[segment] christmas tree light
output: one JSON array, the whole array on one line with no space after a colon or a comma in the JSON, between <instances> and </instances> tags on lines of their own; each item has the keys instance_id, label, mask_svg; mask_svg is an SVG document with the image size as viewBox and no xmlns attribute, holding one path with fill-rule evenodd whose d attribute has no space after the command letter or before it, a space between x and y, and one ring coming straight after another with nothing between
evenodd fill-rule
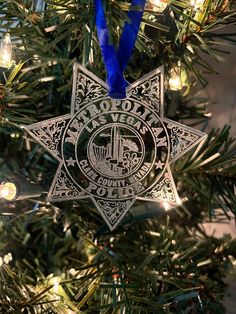
<instances>
[{"instance_id":1,"label":"christmas tree light","mask_svg":"<svg viewBox=\"0 0 236 314\"><path fill-rule=\"evenodd\" d=\"M191 0L190 2L190 6L195 13L193 16L193 19L199 23L203 23L206 16L205 12L207 8L207 2L204 0ZM194 29L195 29L199 26L197 24L193 23L191 23L191 27Z\"/></svg>"},{"instance_id":2,"label":"christmas tree light","mask_svg":"<svg viewBox=\"0 0 236 314\"><path fill-rule=\"evenodd\" d=\"M181 73L179 72L181 72L179 67L176 67L172 69L170 75L171 75L169 81L169 85L170 89L174 91L181 90L182 88Z\"/></svg>"},{"instance_id":3,"label":"christmas tree light","mask_svg":"<svg viewBox=\"0 0 236 314\"><path fill-rule=\"evenodd\" d=\"M180 62L178 62L178 65L173 67L170 72L169 85L170 90L174 91L178 91L182 90L183 87L187 87L188 85L188 81L187 74L184 68L182 67Z\"/></svg>"},{"instance_id":4,"label":"christmas tree light","mask_svg":"<svg viewBox=\"0 0 236 314\"><path fill-rule=\"evenodd\" d=\"M11 178L11 182L3 182L0 186L0 197L4 198L5 200L12 201L38 197L42 194L42 187L32 182L27 181L24 177L25 176L18 175Z\"/></svg>"},{"instance_id":5,"label":"christmas tree light","mask_svg":"<svg viewBox=\"0 0 236 314\"><path fill-rule=\"evenodd\" d=\"M167 202L165 201L162 203L165 210L166 211L170 210L171 209L171 205Z\"/></svg>"},{"instance_id":6,"label":"christmas tree light","mask_svg":"<svg viewBox=\"0 0 236 314\"><path fill-rule=\"evenodd\" d=\"M17 188L15 184L10 182L7 182L3 184L0 187L0 197L1 197L9 201L11 201L15 199L17 195Z\"/></svg>"},{"instance_id":7,"label":"christmas tree light","mask_svg":"<svg viewBox=\"0 0 236 314\"><path fill-rule=\"evenodd\" d=\"M7 32L1 43L0 52L0 65L1 67L5 67L7 68L11 67L12 63L13 63L12 56L12 45L9 32L8 34Z\"/></svg>"},{"instance_id":8,"label":"christmas tree light","mask_svg":"<svg viewBox=\"0 0 236 314\"><path fill-rule=\"evenodd\" d=\"M190 3L190 4L194 9L198 9L202 7L205 1L206 0L191 0Z\"/></svg>"},{"instance_id":9,"label":"christmas tree light","mask_svg":"<svg viewBox=\"0 0 236 314\"><path fill-rule=\"evenodd\" d=\"M147 9L149 9L153 11L153 12L157 12L162 13L166 9L168 5L168 1L166 0L150 0L147 4Z\"/></svg>"}]
</instances>

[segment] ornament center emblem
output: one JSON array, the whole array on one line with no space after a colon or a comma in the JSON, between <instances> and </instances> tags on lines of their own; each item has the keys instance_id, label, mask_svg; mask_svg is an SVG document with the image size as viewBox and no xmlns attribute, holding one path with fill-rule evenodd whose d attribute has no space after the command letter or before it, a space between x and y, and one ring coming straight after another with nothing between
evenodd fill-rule
<instances>
[{"instance_id":1,"label":"ornament center emblem","mask_svg":"<svg viewBox=\"0 0 236 314\"><path fill-rule=\"evenodd\" d=\"M67 172L76 185L97 198L115 200L127 199L137 196L147 190L155 183L156 179L162 175L165 170L169 155L169 144L166 129L156 113L152 109L137 101L131 99L121 100L115 100L108 98L90 103L79 110L69 123L64 136L62 152Z\"/></svg>"}]
</instances>

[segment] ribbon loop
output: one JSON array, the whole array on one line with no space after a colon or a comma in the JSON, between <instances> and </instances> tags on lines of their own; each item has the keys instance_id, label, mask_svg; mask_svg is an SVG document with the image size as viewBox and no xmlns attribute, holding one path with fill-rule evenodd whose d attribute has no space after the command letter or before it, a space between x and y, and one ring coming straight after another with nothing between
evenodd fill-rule
<instances>
[{"instance_id":1,"label":"ribbon loop","mask_svg":"<svg viewBox=\"0 0 236 314\"><path fill-rule=\"evenodd\" d=\"M102 0L95 0L96 20L96 24L98 36L99 43L103 57L106 69L107 75L107 81L109 88L109 97L117 99L122 99L126 97L126 88L128 84L123 75L123 71L124 71L128 63L132 53L137 37L139 28L142 18L145 4L146 0L132 0L132 7L138 7L139 10L129 10L127 21L125 23L123 31L120 40L118 49L117 53L114 47L110 42L109 38L109 34L102 2Z\"/></svg>"}]
</instances>

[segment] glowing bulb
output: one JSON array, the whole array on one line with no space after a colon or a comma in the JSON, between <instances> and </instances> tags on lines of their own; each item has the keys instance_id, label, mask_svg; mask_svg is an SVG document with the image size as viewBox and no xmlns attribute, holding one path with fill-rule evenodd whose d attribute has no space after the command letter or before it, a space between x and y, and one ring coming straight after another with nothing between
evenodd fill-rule
<instances>
[{"instance_id":1,"label":"glowing bulb","mask_svg":"<svg viewBox=\"0 0 236 314\"><path fill-rule=\"evenodd\" d=\"M205 1L206 0L191 0L190 3L190 5L195 9L199 9L202 5L203 7L203 5Z\"/></svg>"},{"instance_id":2,"label":"glowing bulb","mask_svg":"<svg viewBox=\"0 0 236 314\"><path fill-rule=\"evenodd\" d=\"M1 44L0 51L0 66L3 67L9 68L12 64L12 45L9 33L7 33L3 39Z\"/></svg>"},{"instance_id":3,"label":"glowing bulb","mask_svg":"<svg viewBox=\"0 0 236 314\"><path fill-rule=\"evenodd\" d=\"M172 90L180 90L182 87L180 77L179 77L175 76L177 77L172 78L174 77L170 78L169 83L171 91Z\"/></svg>"},{"instance_id":4,"label":"glowing bulb","mask_svg":"<svg viewBox=\"0 0 236 314\"><path fill-rule=\"evenodd\" d=\"M183 205L183 199L182 201L179 197L177 200L177 205L179 206Z\"/></svg>"},{"instance_id":5,"label":"glowing bulb","mask_svg":"<svg viewBox=\"0 0 236 314\"><path fill-rule=\"evenodd\" d=\"M171 208L170 204L168 202L164 201L163 204L163 206L166 212L167 211L171 209Z\"/></svg>"},{"instance_id":6,"label":"glowing bulb","mask_svg":"<svg viewBox=\"0 0 236 314\"><path fill-rule=\"evenodd\" d=\"M9 264L10 261L11 263L12 259L12 255L13 254L10 253L6 254L3 258L3 260L5 264Z\"/></svg>"},{"instance_id":7,"label":"glowing bulb","mask_svg":"<svg viewBox=\"0 0 236 314\"><path fill-rule=\"evenodd\" d=\"M170 89L174 91L180 90L182 89L181 72L179 68L180 67L176 67L172 69L170 74L169 85Z\"/></svg>"},{"instance_id":8,"label":"glowing bulb","mask_svg":"<svg viewBox=\"0 0 236 314\"><path fill-rule=\"evenodd\" d=\"M166 8L168 5L168 0L150 0L147 4L147 8L153 11L154 12L163 12Z\"/></svg>"},{"instance_id":9,"label":"glowing bulb","mask_svg":"<svg viewBox=\"0 0 236 314\"><path fill-rule=\"evenodd\" d=\"M59 282L55 282L53 285L53 289L57 294L59 290Z\"/></svg>"},{"instance_id":10,"label":"glowing bulb","mask_svg":"<svg viewBox=\"0 0 236 314\"><path fill-rule=\"evenodd\" d=\"M191 0L190 3L190 7L192 7L192 10L196 12L192 16L194 20L201 24L204 22L207 16L205 13L204 13L208 5L206 1L204 0ZM196 23L192 22L190 24L190 28L196 29L199 27Z\"/></svg>"},{"instance_id":11,"label":"glowing bulb","mask_svg":"<svg viewBox=\"0 0 236 314\"><path fill-rule=\"evenodd\" d=\"M15 184L10 182L7 182L7 183L0 185L0 197L1 197L9 201L14 200L17 195L17 188Z\"/></svg>"},{"instance_id":12,"label":"glowing bulb","mask_svg":"<svg viewBox=\"0 0 236 314\"><path fill-rule=\"evenodd\" d=\"M18 133L12 133L9 135L13 138L19 138L20 136L20 134Z\"/></svg>"},{"instance_id":13,"label":"glowing bulb","mask_svg":"<svg viewBox=\"0 0 236 314\"><path fill-rule=\"evenodd\" d=\"M58 294L59 292L61 278L59 277L54 277L50 279L49 283L53 285L53 287L51 289L52 292Z\"/></svg>"}]
</instances>

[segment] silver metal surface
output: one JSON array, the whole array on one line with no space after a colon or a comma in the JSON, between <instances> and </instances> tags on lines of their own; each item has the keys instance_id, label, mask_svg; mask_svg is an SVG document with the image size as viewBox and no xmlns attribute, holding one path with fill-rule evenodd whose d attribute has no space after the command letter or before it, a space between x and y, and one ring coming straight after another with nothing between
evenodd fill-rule
<instances>
[{"instance_id":1,"label":"silver metal surface","mask_svg":"<svg viewBox=\"0 0 236 314\"><path fill-rule=\"evenodd\" d=\"M71 109L71 113L66 115L31 125L25 129L34 139L45 147L59 162L59 167L53 181L47 197L48 201L61 201L88 198L92 199L111 231L118 225L134 202L138 199L157 202L164 201L173 206L177 204L179 199L169 165L202 140L206 135L199 131L163 117L164 112L163 103L163 82L164 78L163 67L157 69L127 87L127 99L117 100L108 97L108 88L106 84L92 73L80 65L75 64Z\"/></svg>"}]
</instances>

